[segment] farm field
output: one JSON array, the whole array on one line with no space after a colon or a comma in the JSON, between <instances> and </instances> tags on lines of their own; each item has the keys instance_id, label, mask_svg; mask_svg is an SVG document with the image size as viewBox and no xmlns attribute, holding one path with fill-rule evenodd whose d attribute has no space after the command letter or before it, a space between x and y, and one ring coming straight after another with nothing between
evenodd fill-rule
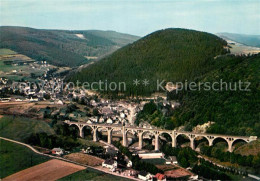
<instances>
[{"instance_id":1,"label":"farm field","mask_svg":"<svg viewBox=\"0 0 260 181\"><path fill-rule=\"evenodd\" d=\"M130 180L130 179L119 177L109 174L96 170L89 168L85 169L87 170L83 170L72 174L58 180L59 181L63 181L80 180L80 181L87 180L104 181L109 181L113 180L120 181L126 181Z\"/></svg>"},{"instance_id":2,"label":"farm field","mask_svg":"<svg viewBox=\"0 0 260 181\"><path fill-rule=\"evenodd\" d=\"M41 163L45 162L49 160L49 158L44 156L38 155L28 148L21 145L3 140L0 140L0 179L4 178L8 176L17 172Z\"/></svg>"},{"instance_id":3,"label":"farm field","mask_svg":"<svg viewBox=\"0 0 260 181\"><path fill-rule=\"evenodd\" d=\"M49 161L48 161L29 168L21 171L3 179L3 181L10 181L14 180L18 181L29 180L47 180L49 181L56 180L63 177L71 174L78 171L86 169L85 168L85 167L74 164L59 160L54 159Z\"/></svg>"},{"instance_id":4,"label":"farm field","mask_svg":"<svg viewBox=\"0 0 260 181\"><path fill-rule=\"evenodd\" d=\"M56 69L58 74L64 71L70 70L70 68L66 67L58 67L48 64L41 64L41 61L36 61L27 56L23 55L24 54L19 54L9 49L0 49L0 75L3 77L9 78L9 79L17 81L21 79L25 79L31 81L36 79L31 75L37 76L41 76L50 70L55 69Z\"/></svg>"},{"instance_id":5,"label":"farm field","mask_svg":"<svg viewBox=\"0 0 260 181\"><path fill-rule=\"evenodd\" d=\"M82 153L72 153L63 157L72 161L74 161L79 163L84 164L91 166L97 166L101 165L104 160L100 158L86 154Z\"/></svg>"},{"instance_id":6,"label":"farm field","mask_svg":"<svg viewBox=\"0 0 260 181\"><path fill-rule=\"evenodd\" d=\"M44 132L48 134L54 134L54 130L45 122L40 120L35 120L27 118L21 117L3 116L5 117L0 118L0 136L8 138L15 140L24 142L25 139L29 137L32 133L37 133Z\"/></svg>"}]
</instances>

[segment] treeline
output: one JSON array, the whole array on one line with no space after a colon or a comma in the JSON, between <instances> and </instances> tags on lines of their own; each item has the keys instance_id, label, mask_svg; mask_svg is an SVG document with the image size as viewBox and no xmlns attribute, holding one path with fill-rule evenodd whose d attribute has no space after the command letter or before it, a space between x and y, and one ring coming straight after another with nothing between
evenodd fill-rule
<instances>
[{"instance_id":1,"label":"treeline","mask_svg":"<svg viewBox=\"0 0 260 181\"><path fill-rule=\"evenodd\" d=\"M164 129L172 130L175 128L175 124L174 120L172 116L173 114L173 110L170 105L163 106L163 103L159 101L156 104L154 101L150 101L144 105L143 110L139 111L136 117L135 124L138 125L142 122L145 121L149 123L154 126L163 128Z\"/></svg>"},{"instance_id":2,"label":"treeline","mask_svg":"<svg viewBox=\"0 0 260 181\"><path fill-rule=\"evenodd\" d=\"M204 146L202 147L201 148L201 153L207 156L216 158L222 162L229 162L238 164L242 166L246 166L251 167L257 170L258 169L259 171L260 167L260 153L257 154L259 155L252 155L244 156L240 154L237 154L233 152L224 152L223 150L214 148L213 146Z\"/></svg>"},{"instance_id":3,"label":"treeline","mask_svg":"<svg viewBox=\"0 0 260 181\"><path fill-rule=\"evenodd\" d=\"M181 166L186 168L192 166L196 164L198 159L197 157L197 153L189 147L179 148L174 148L167 144L164 144L160 149L165 155L166 157L171 156L176 156L178 162Z\"/></svg>"},{"instance_id":4,"label":"treeline","mask_svg":"<svg viewBox=\"0 0 260 181\"><path fill-rule=\"evenodd\" d=\"M70 150L75 147L80 146L80 144L77 140L72 138L73 137L68 137L57 135L48 135L45 133L37 133L29 136L25 141L25 142L29 144L46 148L52 149L56 147L60 147L66 150Z\"/></svg>"},{"instance_id":5,"label":"treeline","mask_svg":"<svg viewBox=\"0 0 260 181\"><path fill-rule=\"evenodd\" d=\"M201 159L200 162L200 164L196 164L192 169L193 172L203 177L203 178L215 180L231 180L230 176L229 176L223 171L222 171L220 167L215 166L212 164Z\"/></svg>"},{"instance_id":6,"label":"treeline","mask_svg":"<svg viewBox=\"0 0 260 181\"><path fill-rule=\"evenodd\" d=\"M150 163L142 161L139 157L138 155L133 155L133 153L129 151L129 149L125 147L123 147L119 141L117 142L113 142L114 145L118 148L120 152L127 156L132 162L132 168L136 170L143 171L145 171L153 174L162 173L162 170L159 169L154 165Z\"/></svg>"},{"instance_id":7,"label":"treeline","mask_svg":"<svg viewBox=\"0 0 260 181\"><path fill-rule=\"evenodd\" d=\"M101 92L117 97L123 94L127 96L132 96L149 95L152 93L157 91L157 80L162 81L182 81L186 79L191 80L195 77L202 75L211 69L211 64L215 56L226 53L228 51L222 47L228 43L218 37L208 33L191 30L181 29L167 29L165 30L157 31L137 41L118 50L111 55L89 66L69 77L69 81L92 82L97 82L100 80L104 82L107 80L108 83L116 81L117 85L121 82L125 82L126 86L126 90L119 90L119 85L116 90L106 90ZM136 79L140 80L138 86L134 85L132 81ZM142 81L146 79L150 81L148 85L144 85Z\"/></svg>"}]
</instances>

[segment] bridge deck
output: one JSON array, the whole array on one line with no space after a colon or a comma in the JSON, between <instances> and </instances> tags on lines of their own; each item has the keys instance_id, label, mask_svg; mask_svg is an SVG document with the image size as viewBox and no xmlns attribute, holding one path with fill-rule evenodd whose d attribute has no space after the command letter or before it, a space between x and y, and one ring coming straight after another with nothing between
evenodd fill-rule
<instances>
[{"instance_id":1,"label":"bridge deck","mask_svg":"<svg viewBox=\"0 0 260 181\"><path fill-rule=\"evenodd\" d=\"M161 133L172 133L174 132L178 134L190 134L198 136L205 136L222 137L226 137L240 139L248 139L251 137L249 136L228 135L217 134L203 133L199 133L191 132L181 131L169 130L161 129L147 128L132 126L125 126L124 128L128 130L136 130L150 131L157 131ZM121 124L114 125L116 124L112 124L104 123L106 124L94 123L78 122L72 121L65 121L65 123L70 124L82 125L87 126L91 126L89 127L95 126L103 128L107 127L114 128L123 128L123 125Z\"/></svg>"}]
</instances>

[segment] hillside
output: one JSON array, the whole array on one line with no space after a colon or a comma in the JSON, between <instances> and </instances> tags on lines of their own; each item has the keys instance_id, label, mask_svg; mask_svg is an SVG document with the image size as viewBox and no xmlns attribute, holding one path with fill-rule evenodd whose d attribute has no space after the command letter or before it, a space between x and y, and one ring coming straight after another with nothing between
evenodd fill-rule
<instances>
[{"instance_id":1,"label":"hillside","mask_svg":"<svg viewBox=\"0 0 260 181\"><path fill-rule=\"evenodd\" d=\"M165 30L157 31L135 42L120 49L109 56L87 67L69 78L69 80L75 81L78 80L82 82L86 81L91 82L100 80L105 81L126 82L127 86L126 95L145 95L156 91L156 80L177 81L181 81L186 79L190 80L197 76L202 74L210 70L211 64L215 56L226 53L225 45L226 47L226 42L214 35L207 33L183 29L167 29ZM145 87L141 86L137 87L133 86L133 80L137 79L143 80L148 78L150 85Z\"/></svg>"},{"instance_id":2,"label":"hillside","mask_svg":"<svg viewBox=\"0 0 260 181\"><path fill-rule=\"evenodd\" d=\"M6 116L1 118L0 119L0 136L3 137L8 138L19 141L24 141L32 134L43 133L43 132L49 135L51 135L55 134L54 130L45 122L37 120L28 119L28 118Z\"/></svg>"},{"instance_id":3,"label":"hillside","mask_svg":"<svg viewBox=\"0 0 260 181\"><path fill-rule=\"evenodd\" d=\"M177 94L171 93L168 97L180 101L181 105L174 113L172 117L175 126L185 125L186 130L190 130L196 125L205 123L209 121L213 123L207 132L212 133L236 135L260 136L259 112L260 88L259 86L260 74L259 70L260 66L260 54L248 57L244 56L225 56L218 58L214 64L215 70L214 69L196 80L199 82L227 82L229 88L226 90L226 84L219 84L217 88L220 90L210 90L210 91L201 89L201 91L183 91ZM250 82L249 91L239 90L239 81L246 82ZM242 89L246 88L246 84L242 84Z\"/></svg>"},{"instance_id":4,"label":"hillside","mask_svg":"<svg viewBox=\"0 0 260 181\"><path fill-rule=\"evenodd\" d=\"M50 63L55 65L64 66L68 66L72 67L86 63L90 60L99 58L111 53L119 48L132 42L138 39L140 37L115 32L107 31L76 31L54 30L47 30L37 29L22 27L8 27L2 26L0 29L0 37L1 43L0 48L8 48L19 53L27 56L36 60L46 60Z\"/></svg>"},{"instance_id":5,"label":"hillside","mask_svg":"<svg viewBox=\"0 0 260 181\"><path fill-rule=\"evenodd\" d=\"M248 35L242 34L226 33L217 33L218 36L224 39L230 40L246 45L256 47L260 47L260 35Z\"/></svg>"}]
</instances>

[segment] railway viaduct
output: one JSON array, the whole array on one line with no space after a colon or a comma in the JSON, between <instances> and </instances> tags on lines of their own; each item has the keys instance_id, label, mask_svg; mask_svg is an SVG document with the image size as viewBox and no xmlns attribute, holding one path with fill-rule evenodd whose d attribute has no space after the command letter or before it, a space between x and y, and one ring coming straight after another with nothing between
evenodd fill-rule
<instances>
[{"instance_id":1,"label":"railway viaduct","mask_svg":"<svg viewBox=\"0 0 260 181\"><path fill-rule=\"evenodd\" d=\"M65 123L69 125L74 125L78 127L79 129L79 136L83 138L84 136L83 128L86 127L92 128L91 129L93 133L93 141L98 141L98 137L97 135L98 129L105 130L107 131L107 140L108 144L111 144L112 140L112 135L113 131L121 132L122 133L123 141L123 146L127 147L128 146L127 139L127 133L130 132L134 133L138 135L139 145L139 149L142 149L143 145L143 136L145 133L149 133L155 136L155 150L159 150L159 137L163 134L167 134L171 137L172 141L172 147L176 147L177 145L177 138L179 135L183 135L187 137L190 141L190 147L195 150L195 139L199 137L201 138L202 137L207 139L209 146L212 146L215 140L219 138L226 141L228 145L228 151L232 153L232 146L235 141L240 140L244 141L248 143L257 139L257 137L255 136L238 136L222 135L216 134L198 133L179 131L171 130L157 129L149 128L145 128L133 126L128 126L109 124L104 124L79 122L75 122L66 120Z\"/></svg>"}]
</instances>

